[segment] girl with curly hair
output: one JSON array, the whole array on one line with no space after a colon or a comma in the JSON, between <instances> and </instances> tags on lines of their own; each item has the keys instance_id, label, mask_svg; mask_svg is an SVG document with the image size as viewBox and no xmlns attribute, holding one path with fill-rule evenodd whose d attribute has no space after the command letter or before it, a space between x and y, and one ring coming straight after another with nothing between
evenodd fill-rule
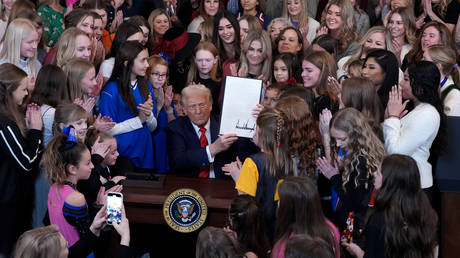
<instances>
[{"instance_id":1,"label":"girl with curly hair","mask_svg":"<svg viewBox=\"0 0 460 258\"><path fill-rule=\"evenodd\" d=\"M281 99L276 106L277 109L284 113L287 119L287 127L289 142L289 152L293 160L292 166L294 169L294 175L307 176L313 179L315 175L315 169L316 165L315 163L319 137L316 131L316 125L307 103L299 97L295 96L288 96Z\"/></svg>"},{"instance_id":2,"label":"girl with curly hair","mask_svg":"<svg viewBox=\"0 0 460 258\"><path fill-rule=\"evenodd\" d=\"M436 231L438 220L436 212L432 208L428 199L420 187L420 175L416 161L409 156L393 154L386 157L383 161L380 169L374 173L376 190L374 208L370 214L363 233L366 237L365 249L363 250L355 244L344 244L349 252L355 257L374 257L378 258L391 257L413 257L428 258L437 257Z\"/></svg>"},{"instance_id":3,"label":"girl with curly hair","mask_svg":"<svg viewBox=\"0 0 460 258\"><path fill-rule=\"evenodd\" d=\"M363 223L369 201L373 191L372 174L377 171L385 155L384 147L382 143L375 134L362 113L353 108L346 108L339 111L332 117L328 132L321 131L323 133L329 134L332 139L330 143L332 149L330 161L324 157L317 159L317 166L321 173L329 179L339 197L335 212L335 223L345 234L354 239L359 236L359 230L363 228ZM348 231L348 226L353 226L353 231ZM342 156L338 158L335 156ZM353 225L346 225L349 223Z\"/></svg>"}]
</instances>

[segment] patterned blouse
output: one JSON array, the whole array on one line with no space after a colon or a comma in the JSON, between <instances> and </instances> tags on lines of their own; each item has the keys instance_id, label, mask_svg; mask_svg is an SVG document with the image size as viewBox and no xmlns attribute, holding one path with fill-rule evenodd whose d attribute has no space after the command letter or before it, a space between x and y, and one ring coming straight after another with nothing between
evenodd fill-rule
<instances>
[{"instance_id":1,"label":"patterned blouse","mask_svg":"<svg viewBox=\"0 0 460 258\"><path fill-rule=\"evenodd\" d=\"M46 5L44 5L38 8L38 15L42 18L43 22L43 27L46 45L49 47L53 47L58 40L61 34L64 30L63 26L64 22L64 15L66 11L64 7L62 13L59 12Z\"/></svg>"}]
</instances>

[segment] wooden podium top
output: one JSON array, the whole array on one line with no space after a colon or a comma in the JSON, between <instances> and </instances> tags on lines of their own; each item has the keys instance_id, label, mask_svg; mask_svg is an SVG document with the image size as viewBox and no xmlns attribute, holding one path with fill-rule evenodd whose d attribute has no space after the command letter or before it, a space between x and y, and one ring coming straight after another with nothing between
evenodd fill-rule
<instances>
[{"instance_id":1,"label":"wooden podium top","mask_svg":"<svg viewBox=\"0 0 460 258\"><path fill-rule=\"evenodd\" d=\"M223 179L206 179L200 178L182 177L171 175L165 175L162 187L152 187L124 186L123 191L124 201L130 221L135 222L154 224L161 224L165 223L162 214L162 207L164 202L169 195L176 190L183 188L190 188L200 193L205 200L210 214L214 211L219 213L226 214L232 200L237 194L233 180Z\"/></svg>"}]
</instances>

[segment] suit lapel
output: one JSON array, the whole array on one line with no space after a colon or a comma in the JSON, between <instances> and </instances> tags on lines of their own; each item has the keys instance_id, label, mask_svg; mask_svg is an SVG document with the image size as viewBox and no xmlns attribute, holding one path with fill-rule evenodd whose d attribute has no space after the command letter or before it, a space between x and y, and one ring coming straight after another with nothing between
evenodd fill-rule
<instances>
[{"instance_id":1,"label":"suit lapel","mask_svg":"<svg viewBox=\"0 0 460 258\"><path fill-rule=\"evenodd\" d=\"M219 119L216 116L212 115L210 117L210 122L211 138L212 144L218 137L218 135L220 127Z\"/></svg>"},{"instance_id":2,"label":"suit lapel","mask_svg":"<svg viewBox=\"0 0 460 258\"><path fill-rule=\"evenodd\" d=\"M194 146L201 146L199 139L193 126L191 120L187 117L186 116L184 128L185 129L184 132L189 139L191 139L193 147Z\"/></svg>"}]
</instances>

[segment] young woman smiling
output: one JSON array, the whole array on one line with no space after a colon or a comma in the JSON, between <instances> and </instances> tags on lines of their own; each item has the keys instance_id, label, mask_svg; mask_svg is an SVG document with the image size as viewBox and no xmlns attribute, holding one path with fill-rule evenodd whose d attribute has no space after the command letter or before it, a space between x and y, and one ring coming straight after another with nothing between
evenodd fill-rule
<instances>
[{"instance_id":1,"label":"young woman smiling","mask_svg":"<svg viewBox=\"0 0 460 258\"><path fill-rule=\"evenodd\" d=\"M168 15L164 10L160 9L156 9L151 12L151 13L148 18L148 22L150 25L150 29L154 46L160 45L163 36L168 29L171 28L171 21Z\"/></svg>"},{"instance_id":2,"label":"young woman smiling","mask_svg":"<svg viewBox=\"0 0 460 258\"><path fill-rule=\"evenodd\" d=\"M38 34L33 24L28 20L22 18L18 18L11 22L7 29L4 39L2 43L2 48L0 52L0 63L11 63L21 68L30 76L35 77L41 67L41 65L37 59Z\"/></svg>"},{"instance_id":3,"label":"young woman smiling","mask_svg":"<svg viewBox=\"0 0 460 258\"><path fill-rule=\"evenodd\" d=\"M264 80L264 82L270 81L271 75L271 65L272 53L271 42L268 33L262 31L260 32L249 33L246 40L245 40L240 58L239 63L233 62L226 62L223 67L223 83L220 91L219 102L220 104L222 102L225 89L225 76L236 76L248 78L255 78Z\"/></svg>"},{"instance_id":4,"label":"young woman smiling","mask_svg":"<svg viewBox=\"0 0 460 258\"><path fill-rule=\"evenodd\" d=\"M295 27L299 29L305 39L303 47L306 49L314 39L316 36L316 32L320 26L318 22L309 16L308 10L307 1L295 0L283 0L283 17L288 18Z\"/></svg>"},{"instance_id":5,"label":"young woman smiling","mask_svg":"<svg viewBox=\"0 0 460 258\"><path fill-rule=\"evenodd\" d=\"M401 66L401 70L404 71L408 66L408 64L417 62L422 60L423 55L427 48L433 45L443 45L450 48L455 49L454 41L453 41L451 33L446 26L438 22L432 21L423 25L421 29L418 37L412 49L408 52L403 61Z\"/></svg>"},{"instance_id":6,"label":"young woman smiling","mask_svg":"<svg viewBox=\"0 0 460 258\"><path fill-rule=\"evenodd\" d=\"M295 55L301 60L303 56L303 38L301 32L297 29L293 27L287 27L281 31L278 37L275 42L277 49L278 53L291 53Z\"/></svg>"},{"instance_id":7,"label":"young woman smiling","mask_svg":"<svg viewBox=\"0 0 460 258\"><path fill-rule=\"evenodd\" d=\"M340 59L337 64L338 66L337 76L339 81L344 78L349 76L347 72L348 67L353 61L358 60L364 60L371 49L384 49L386 50L391 43L388 36L386 28L382 26L376 26L369 29L359 42L360 47L356 53L350 56L347 56Z\"/></svg>"},{"instance_id":8,"label":"young woman smiling","mask_svg":"<svg viewBox=\"0 0 460 258\"><path fill-rule=\"evenodd\" d=\"M347 0L331 0L327 5L323 14L321 23L322 27L320 29L317 33L317 35L327 34L331 35L339 41L339 52L338 56L339 58L353 54L359 46L355 41L357 37L355 30L354 18L353 13L354 13L352 4Z\"/></svg>"},{"instance_id":9,"label":"young woman smiling","mask_svg":"<svg viewBox=\"0 0 460 258\"><path fill-rule=\"evenodd\" d=\"M227 11L224 11L217 14L214 18L214 26L213 43L219 51L220 62L222 63L231 59L234 63L240 56L240 31L239 24L235 16L231 13Z\"/></svg>"},{"instance_id":10,"label":"young woman smiling","mask_svg":"<svg viewBox=\"0 0 460 258\"><path fill-rule=\"evenodd\" d=\"M330 87L328 82L330 77L336 78L337 66L332 56L328 53L324 51L313 51L306 55L302 62L302 78L304 87L313 89L315 97L313 104L313 108L312 112L316 120L318 120L319 116L323 109L328 109L335 113L338 109L338 99Z\"/></svg>"},{"instance_id":11,"label":"young woman smiling","mask_svg":"<svg viewBox=\"0 0 460 258\"><path fill-rule=\"evenodd\" d=\"M397 58L400 65L405 56L410 50L415 43L416 39L416 29L415 18L413 15L413 11L406 7L397 8L390 13L388 20L387 29L388 29L392 44L388 46L389 50L393 52Z\"/></svg>"}]
</instances>

